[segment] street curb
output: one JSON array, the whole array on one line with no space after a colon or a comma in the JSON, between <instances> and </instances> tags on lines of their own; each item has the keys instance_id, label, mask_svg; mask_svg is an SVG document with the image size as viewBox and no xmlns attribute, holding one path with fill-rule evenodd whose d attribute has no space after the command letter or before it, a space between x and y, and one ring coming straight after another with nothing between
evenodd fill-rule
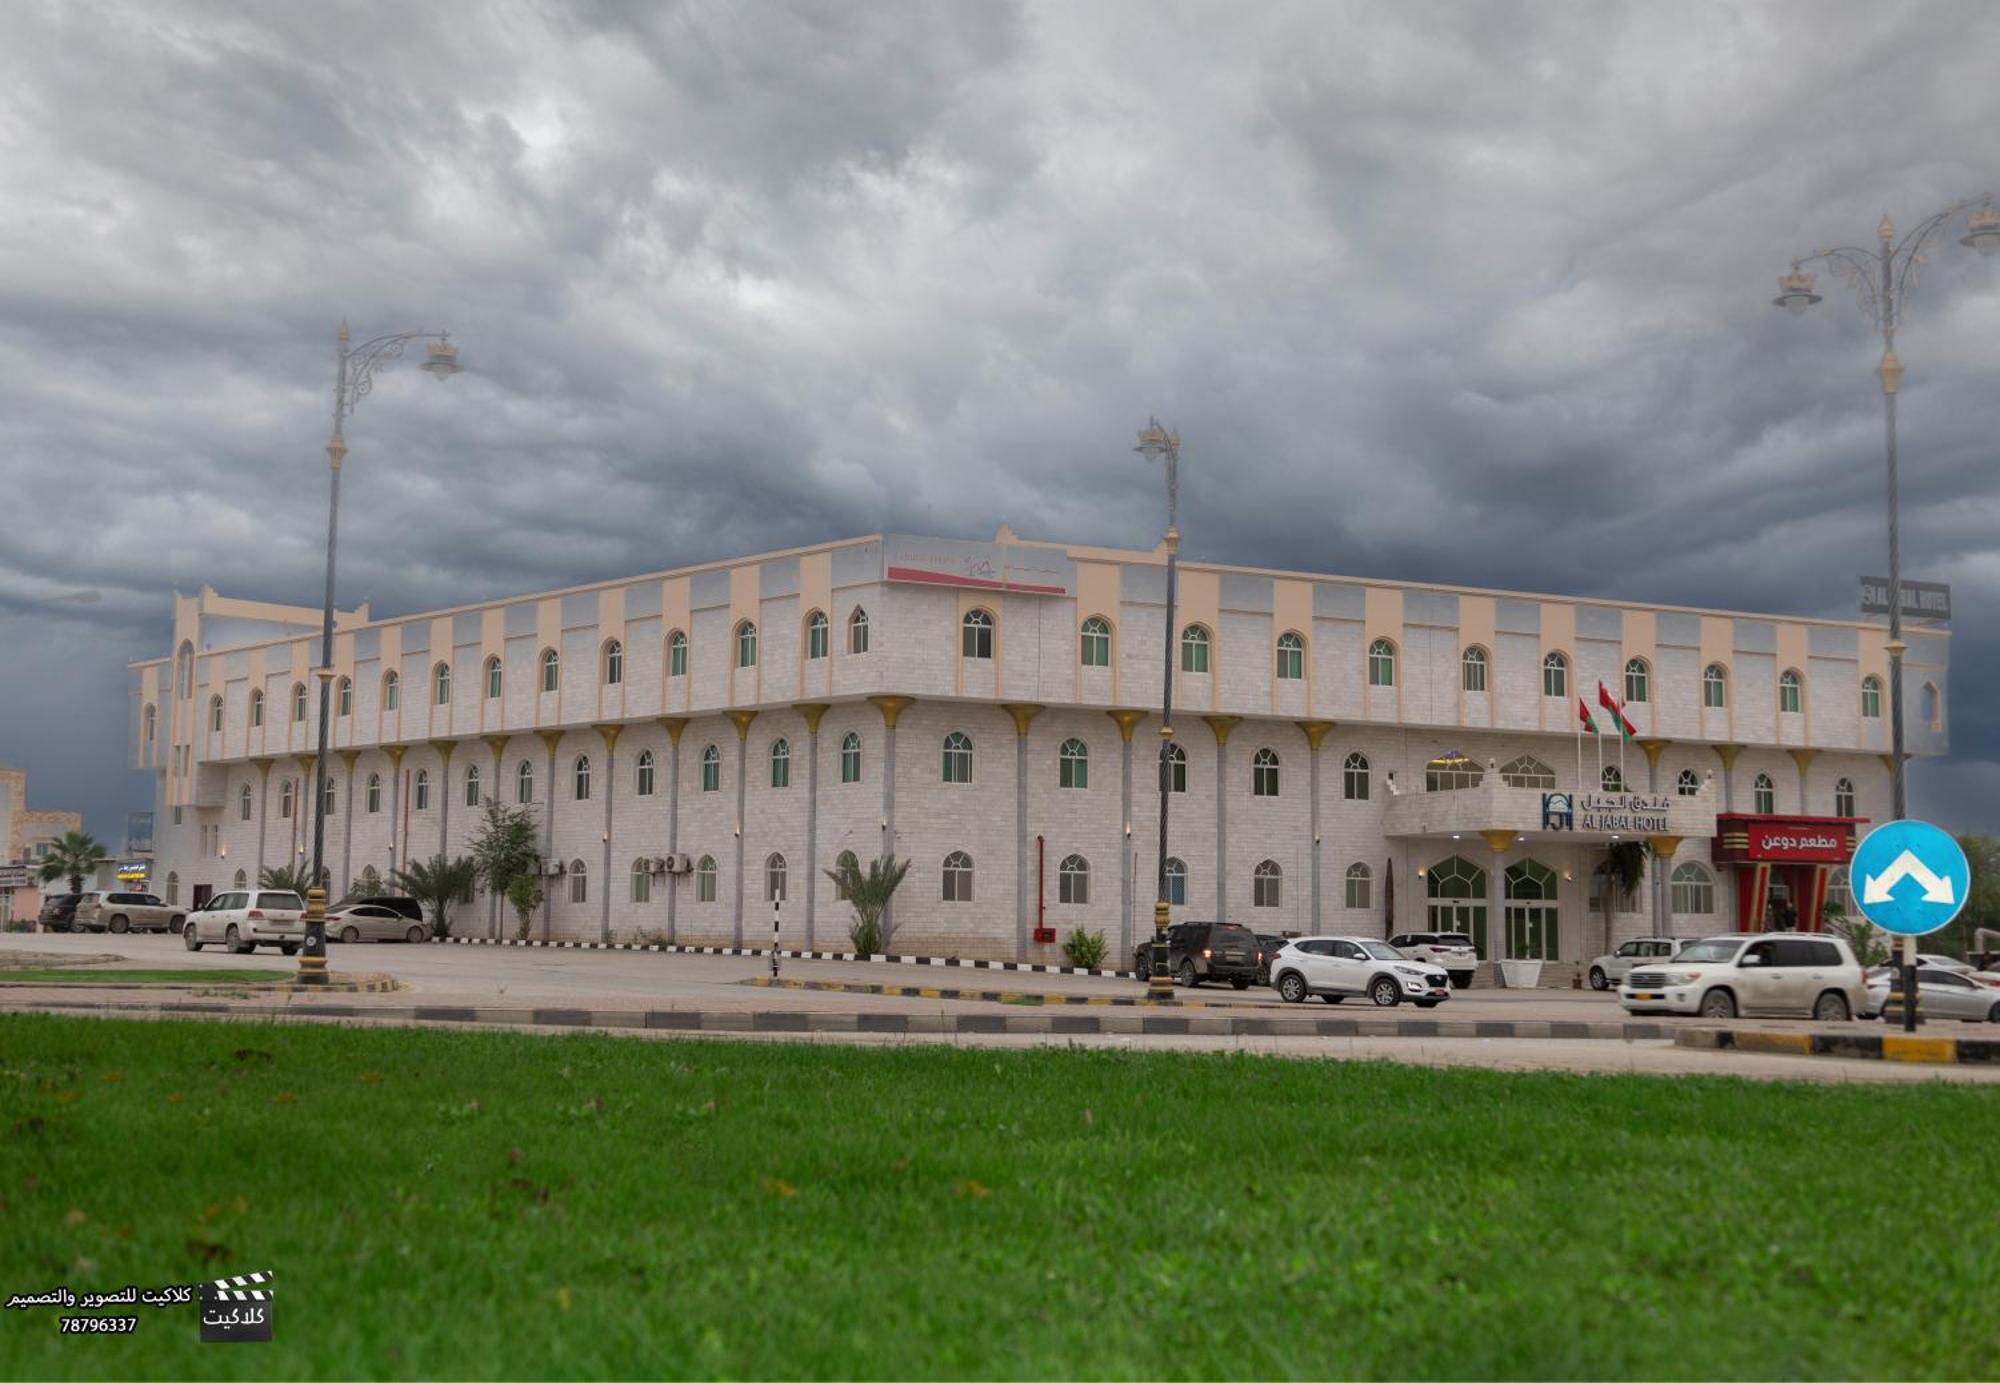
<instances>
[{"instance_id":1,"label":"street curb","mask_svg":"<svg viewBox=\"0 0 2000 1383\"><path fill-rule=\"evenodd\" d=\"M305 984L293 979L281 981L202 981L183 983L152 983L85 980L55 981L0 980L0 990L25 988L142 991L181 993L192 991L230 990L258 993L386 993L399 991L405 987L392 977L382 976L367 980Z\"/></svg>"},{"instance_id":2,"label":"street curb","mask_svg":"<svg viewBox=\"0 0 2000 1383\"><path fill-rule=\"evenodd\" d=\"M1057 1007L1068 1006L1157 1008L1159 1002L1138 996L1054 994L1039 991L962 989L876 983L789 979L758 976L736 982L747 987L938 1000L999 1003L1031 1007ZM1201 1000L1175 998L1173 1008L1205 1008L1228 1007Z\"/></svg>"},{"instance_id":3,"label":"street curb","mask_svg":"<svg viewBox=\"0 0 2000 1383\"><path fill-rule=\"evenodd\" d=\"M1874 1034L1752 1030L1731 1028L1681 1028L1674 1033L1675 1045L1686 1048L1931 1064L2000 1064L2000 1040L1983 1038L1971 1039L1917 1036L1894 1033Z\"/></svg>"},{"instance_id":4,"label":"street curb","mask_svg":"<svg viewBox=\"0 0 2000 1383\"><path fill-rule=\"evenodd\" d=\"M1135 978L1130 972L1033 963L993 961L963 958L784 949L775 952L782 959L822 960L990 970L1020 973L1072 975L1105 978ZM432 939L433 943L572 950L644 952L731 957L768 957L772 948L704 946L659 943L547 940L454 936Z\"/></svg>"},{"instance_id":5,"label":"street curb","mask_svg":"<svg viewBox=\"0 0 2000 1383\"><path fill-rule=\"evenodd\" d=\"M434 1023L515 1025L570 1029L641 1029L659 1031L758 1033L995 1034L1041 1036L1082 1035L1195 1035L1251 1037L1470 1039L1572 1037L1612 1041L1665 1041L1670 1031L1653 1024L1459 1021L1431 1019L1367 1019L1355 1017L1228 1016L1219 1011L1196 1015L1119 1011L1092 1013L817 1013L782 1010L606 1010L418 1005L394 1007L335 1004L255 1005L197 1001L158 1002L44 1000L30 1003L0 1002L0 1012L85 1012L114 1016L203 1017L256 1021L315 1019L361 1020L403 1025Z\"/></svg>"}]
</instances>

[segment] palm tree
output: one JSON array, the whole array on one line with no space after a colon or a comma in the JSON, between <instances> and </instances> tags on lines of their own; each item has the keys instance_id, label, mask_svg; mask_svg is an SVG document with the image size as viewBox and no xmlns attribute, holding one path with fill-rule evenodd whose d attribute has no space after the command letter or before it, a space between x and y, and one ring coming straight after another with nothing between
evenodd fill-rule
<instances>
[{"instance_id":1,"label":"palm tree","mask_svg":"<svg viewBox=\"0 0 2000 1383\"><path fill-rule=\"evenodd\" d=\"M266 867L259 873L258 888L278 891L287 891L296 893L303 897L309 886L310 872L301 864Z\"/></svg>"},{"instance_id":2,"label":"palm tree","mask_svg":"<svg viewBox=\"0 0 2000 1383\"><path fill-rule=\"evenodd\" d=\"M429 906L433 920L434 936L445 937L449 935L448 913L451 905L470 893L478 877L477 867L472 857L462 856L451 859L440 853L428 861L414 861L409 868L394 871L393 883L411 898Z\"/></svg>"},{"instance_id":3,"label":"palm tree","mask_svg":"<svg viewBox=\"0 0 2000 1383\"><path fill-rule=\"evenodd\" d=\"M864 874L852 858L843 859L839 868L824 871L836 885L840 895L850 902L856 914L850 929L850 939L856 951L864 955L886 952L892 936L881 923L888 904L910 867L910 860L900 861L891 853L870 862Z\"/></svg>"},{"instance_id":4,"label":"palm tree","mask_svg":"<svg viewBox=\"0 0 2000 1383\"><path fill-rule=\"evenodd\" d=\"M44 883L67 877L71 894L82 893L84 876L95 873L97 866L108 859L107 851L91 836L79 830L66 833L51 845L49 853L40 866L38 877Z\"/></svg>"}]
</instances>

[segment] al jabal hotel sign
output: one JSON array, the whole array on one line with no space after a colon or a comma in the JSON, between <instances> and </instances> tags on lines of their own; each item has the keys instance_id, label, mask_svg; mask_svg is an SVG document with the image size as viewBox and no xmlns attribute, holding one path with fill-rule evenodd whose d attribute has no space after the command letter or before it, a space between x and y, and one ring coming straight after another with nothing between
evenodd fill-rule
<instances>
[{"instance_id":1,"label":"al jabal hotel sign","mask_svg":"<svg viewBox=\"0 0 2000 1383\"><path fill-rule=\"evenodd\" d=\"M1055 549L1018 547L1008 544L895 536L883 539L884 579L888 581L1047 596L1070 596L1075 590L1075 564Z\"/></svg>"},{"instance_id":2,"label":"al jabal hotel sign","mask_svg":"<svg viewBox=\"0 0 2000 1383\"><path fill-rule=\"evenodd\" d=\"M1553 792L1542 794L1542 829L1553 831L1567 830L1641 834L1668 834L1672 798L1664 795L1632 793L1571 793Z\"/></svg>"}]
</instances>

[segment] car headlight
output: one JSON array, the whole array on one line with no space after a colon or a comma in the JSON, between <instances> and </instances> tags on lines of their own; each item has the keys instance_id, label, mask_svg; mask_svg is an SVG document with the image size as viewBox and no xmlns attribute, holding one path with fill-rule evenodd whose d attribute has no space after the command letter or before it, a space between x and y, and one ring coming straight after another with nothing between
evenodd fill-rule
<instances>
[{"instance_id":1,"label":"car headlight","mask_svg":"<svg viewBox=\"0 0 2000 1383\"><path fill-rule=\"evenodd\" d=\"M1414 967L1406 966L1395 966L1397 972L1408 977L1421 979L1427 977L1428 972Z\"/></svg>"}]
</instances>

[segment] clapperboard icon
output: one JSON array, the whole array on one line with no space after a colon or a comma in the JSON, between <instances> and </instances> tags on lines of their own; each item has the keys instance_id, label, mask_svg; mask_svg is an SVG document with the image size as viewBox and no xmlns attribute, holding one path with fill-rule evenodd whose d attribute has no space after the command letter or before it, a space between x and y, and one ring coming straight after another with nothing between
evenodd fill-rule
<instances>
[{"instance_id":1,"label":"clapperboard icon","mask_svg":"<svg viewBox=\"0 0 2000 1383\"><path fill-rule=\"evenodd\" d=\"M265 1272L216 1279L200 1285L201 1337L202 1342L270 1342L273 1338L273 1293L266 1286L273 1274Z\"/></svg>"}]
</instances>

